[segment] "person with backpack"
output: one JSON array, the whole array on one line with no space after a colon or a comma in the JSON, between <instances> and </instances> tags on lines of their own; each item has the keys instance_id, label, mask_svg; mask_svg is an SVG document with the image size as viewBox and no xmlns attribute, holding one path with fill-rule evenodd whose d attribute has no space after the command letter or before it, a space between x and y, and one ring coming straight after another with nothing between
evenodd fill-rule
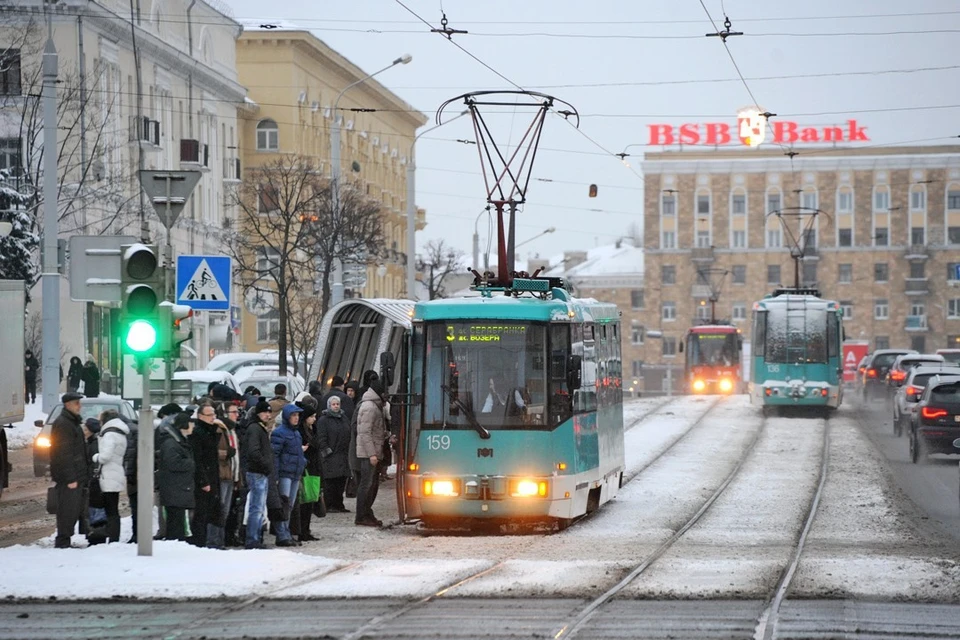
<instances>
[{"instance_id":1,"label":"person with backpack","mask_svg":"<svg viewBox=\"0 0 960 640\"><path fill-rule=\"evenodd\" d=\"M103 412L100 417L101 426L98 436L98 452L93 457L93 462L100 467L99 481L103 504L107 519L106 528L106 542L119 542L121 523L119 511L119 493L126 488L126 475L123 464L130 432L128 425L121 419L116 411L109 410Z\"/></svg>"}]
</instances>

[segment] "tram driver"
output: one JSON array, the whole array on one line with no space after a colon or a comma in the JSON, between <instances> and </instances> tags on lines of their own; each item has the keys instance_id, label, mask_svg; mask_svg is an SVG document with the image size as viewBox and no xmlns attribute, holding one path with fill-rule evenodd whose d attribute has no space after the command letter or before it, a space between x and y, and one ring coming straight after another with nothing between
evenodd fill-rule
<instances>
[{"instance_id":1,"label":"tram driver","mask_svg":"<svg viewBox=\"0 0 960 640\"><path fill-rule=\"evenodd\" d=\"M514 388L512 392L512 401L511 403L510 392L499 392L495 380L492 376L489 380L489 390L480 413L486 414L493 413L495 409L499 412L506 413L509 402L510 415L519 415L523 413L527 406L526 395L521 388ZM504 389L507 385L501 381L500 387Z\"/></svg>"}]
</instances>

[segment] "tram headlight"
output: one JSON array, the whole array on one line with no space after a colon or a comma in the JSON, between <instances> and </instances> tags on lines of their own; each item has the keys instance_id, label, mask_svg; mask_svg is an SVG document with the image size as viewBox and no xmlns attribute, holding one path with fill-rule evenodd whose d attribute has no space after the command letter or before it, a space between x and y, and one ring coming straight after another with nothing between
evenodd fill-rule
<instances>
[{"instance_id":1,"label":"tram headlight","mask_svg":"<svg viewBox=\"0 0 960 640\"><path fill-rule=\"evenodd\" d=\"M511 482L510 493L511 497L546 497L548 492L547 481L530 479L520 479Z\"/></svg>"},{"instance_id":2,"label":"tram headlight","mask_svg":"<svg viewBox=\"0 0 960 640\"><path fill-rule=\"evenodd\" d=\"M450 497L456 497L460 495L460 481L452 479L425 479L423 482L423 496Z\"/></svg>"},{"instance_id":3,"label":"tram headlight","mask_svg":"<svg viewBox=\"0 0 960 640\"><path fill-rule=\"evenodd\" d=\"M719 385L720 392L727 393L731 392L733 388L733 384L730 379L725 378L720 380Z\"/></svg>"},{"instance_id":4,"label":"tram headlight","mask_svg":"<svg viewBox=\"0 0 960 640\"><path fill-rule=\"evenodd\" d=\"M706 386L705 382L700 379L695 379L692 387L695 392L702 392L705 390Z\"/></svg>"}]
</instances>

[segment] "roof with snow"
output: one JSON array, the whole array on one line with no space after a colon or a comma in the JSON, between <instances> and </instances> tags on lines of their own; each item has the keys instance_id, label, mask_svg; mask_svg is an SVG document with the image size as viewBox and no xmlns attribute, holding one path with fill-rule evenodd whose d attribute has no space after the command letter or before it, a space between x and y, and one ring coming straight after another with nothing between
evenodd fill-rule
<instances>
[{"instance_id":1,"label":"roof with snow","mask_svg":"<svg viewBox=\"0 0 960 640\"><path fill-rule=\"evenodd\" d=\"M636 247L631 239L622 239L615 243L587 250L585 259L579 262L576 261L585 252L568 252L550 258L551 268L541 275L564 277L570 280L580 280L590 278L602 278L614 276L642 276L644 271L644 253L642 248Z\"/></svg>"}]
</instances>

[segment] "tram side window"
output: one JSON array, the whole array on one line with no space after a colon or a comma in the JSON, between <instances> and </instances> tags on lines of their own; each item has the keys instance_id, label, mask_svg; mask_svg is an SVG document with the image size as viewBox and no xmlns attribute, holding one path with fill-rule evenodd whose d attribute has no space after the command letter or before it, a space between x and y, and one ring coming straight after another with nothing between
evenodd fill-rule
<instances>
[{"instance_id":1,"label":"tram side window","mask_svg":"<svg viewBox=\"0 0 960 640\"><path fill-rule=\"evenodd\" d=\"M827 323L827 336L828 358L837 358L839 355L839 341L838 337L839 331L839 324L840 320L835 312L833 312L828 314Z\"/></svg>"},{"instance_id":2,"label":"tram side window","mask_svg":"<svg viewBox=\"0 0 960 640\"><path fill-rule=\"evenodd\" d=\"M765 357L766 341L766 326L767 312L763 311L756 311L754 318L754 325L752 335L753 356Z\"/></svg>"},{"instance_id":3,"label":"tram side window","mask_svg":"<svg viewBox=\"0 0 960 640\"><path fill-rule=\"evenodd\" d=\"M574 392L574 412L579 413L594 411L596 407L597 379L597 347L595 337L595 326L591 323L583 325L583 337L582 348L583 352L582 365L581 387Z\"/></svg>"},{"instance_id":4,"label":"tram side window","mask_svg":"<svg viewBox=\"0 0 960 640\"><path fill-rule=\"evenodd\" d=\"M570 373L568 369L570 362L570 325L550 325L549 346L550 351L549 376L549 414L550 426L556 426L569 419L573 412L573 399L569 390L569 379Z\"/></svg>"}]
</instances>

